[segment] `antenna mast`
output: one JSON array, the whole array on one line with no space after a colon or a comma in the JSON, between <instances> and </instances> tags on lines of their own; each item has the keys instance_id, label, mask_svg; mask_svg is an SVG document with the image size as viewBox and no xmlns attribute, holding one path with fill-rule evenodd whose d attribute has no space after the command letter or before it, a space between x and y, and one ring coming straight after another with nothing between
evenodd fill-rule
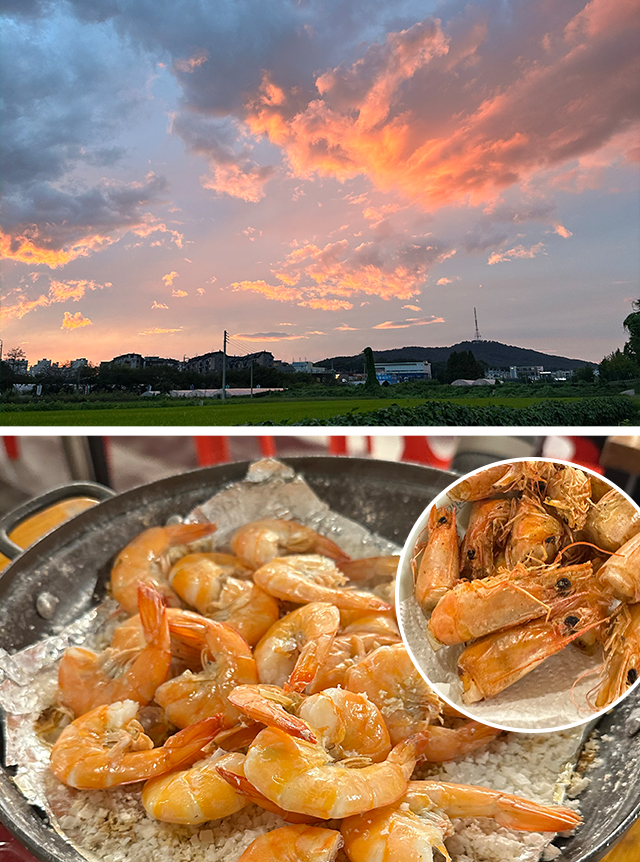
<instances>
[{"instance_id":1,"label":"antenna mast","mask_svg":"<svg viewBox=\"0 0 640 862\"><path fill-rule=\"evenodd\" d=\"M476 309L474 306L475 333L474 338L474 342L479 342L483 340L479 332Z\"/></svg>"}]
</instances>

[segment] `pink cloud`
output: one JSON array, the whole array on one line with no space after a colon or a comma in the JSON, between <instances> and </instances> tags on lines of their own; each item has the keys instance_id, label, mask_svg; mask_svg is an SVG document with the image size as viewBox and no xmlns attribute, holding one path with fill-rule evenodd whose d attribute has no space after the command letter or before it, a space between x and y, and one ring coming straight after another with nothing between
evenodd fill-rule
<instances>
[{"instance_id":1,"label":"pink cloud","mask_svg":"<svg viewBox=\"0 0 640 862\"><path fill-rule=\"evenodd\" d=\"M555 226L555 233L564 238L570 238L574 234L562 225L559 224Z\"/></svg>"},{"instance_id":2,"label":"pink cloud","mask_svg":"<svg viewBox=\"0 0 640 862\"><path fill-rule=\"evenodd\" d=\"M403 305L402 308L418 312L422 310L419 306L407 304L408 305Z\"/></svg>"},{"instance_id":3,"label":"pink cloud","mask_svg":"<svg viewBox=\"0 0 640 862\"><path fill-rule=\"evenodd\" d=\"M374 326L373 329L397 329L408 328L412 326L425 325L436 323L443 323L445 322L444 318L432 316L425 318L410 318L404 321L388 321Z\"/></svg>"},{"instance_id":4,"label":"pink cloud","mask_svg":"<svg viewBox=\"0 0 640 862\"><path fill-rule=\"evenodd\" d=\"M365 174L382 191L394 189L429 208L468 200L475 204L493 197L499 190L603 148L619 134L637 126L638 52L633 38L636 0L594 0L570 20L559 6L544 19L549 31L540 33L508 67L508 45L504 70L498 70L491 52L484 49L488 29L476 20L479 13L474 8L452 23L448 34L437 20L426 20L400 32L390 33L384 43L371 45L357 61L324 72L315 80L317 93L301 103L300 90L282 87L266 72L259 92L247 102L245 119L255 136L263 134L285 151L294 176L324 175L344 179ZM447 111L423 96L426 88L435 94L440 89L454 100ZM542 53L534 49L535 44L545 46ZM619 148L613 158L625 156Z\"/></svg>"},{"instance_id":5,"label":"pink cloud","mask_svg":"<svg viewBox=\"0 0 640 862\"><path fill-rule=\"evenodd\" d=\"M103 285L90 280L69 280L65 282L51 279L47 295L41 294L38 298L31 300L21 296L12 304L3 303L0 313L2 319L7 320L14 318L20 319L31 311L57 303L69 301L79 301L85 294L87 290L96 290L111 286L110 281ZM66 326L63 328L72 328Z\"/></svg>"},{"instance_id":6,"label":"pink cloud","mask_svg":"<svg viewBox=\"0 0 640 862\"><path fill-rule=\"evenodd\" d=\"M153 335L170 334L182 331L182 327L176 328L161 328L155 327L146 329L138 333L138 335L143 336Z\"/></svg>"}]
</instances>

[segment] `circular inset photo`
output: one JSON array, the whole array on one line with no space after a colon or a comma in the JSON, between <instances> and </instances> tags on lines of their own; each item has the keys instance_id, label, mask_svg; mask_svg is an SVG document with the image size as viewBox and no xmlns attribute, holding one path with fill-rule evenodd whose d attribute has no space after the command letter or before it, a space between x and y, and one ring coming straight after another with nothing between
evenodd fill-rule
<instances>
[{"instance_id":1,"label":"circular inset photo","mask_svg":"<svg viewBox=\"0 0 640 862\"><path fill-rule=\"evenodd\" d=\"M542 458L501 461L468 474L449 486L425 509L410 533L400 558L396 590L396 606L402 638L417 669L445 701L467 716L502 729L528 732L560 730L587 722L611 708L637 685L640 671L640 508L623 492L601 476L575 464Z\"/></svg>"}]
</instances>

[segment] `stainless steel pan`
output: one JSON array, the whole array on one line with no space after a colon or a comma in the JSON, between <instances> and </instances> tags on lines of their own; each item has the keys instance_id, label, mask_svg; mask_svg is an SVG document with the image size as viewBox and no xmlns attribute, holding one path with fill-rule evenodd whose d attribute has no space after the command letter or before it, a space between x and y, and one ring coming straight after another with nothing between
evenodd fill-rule
<instances>
[{"instance_id":1,"label":"stainless steel pan","mask_svg":"<svg viewBox=\"0 0 640 862\"><path fill-rule=\"evenodd\" d=\"M108 499L56 529L18 557L0 578L0 647L12 653L51 633L53 628L70 623L103 597L113 556L143 528L164 523L171 514L185 514L228 483L244 477L248 463L236 463L199 470L146 485ZM429 501L453 480L453 474L420 466L354 458L304 457L285 459L335 511L346 515L401 545L415 521ZM598 760L589 772L589 784L580 797L584 822L573 837L556 840L566 862L598 862L640 814L640 733L635 732L640 722L640 698L628 700L601 721L596 732L604 736ZM42 814L30 806L16 788L7 769L0 769L0 820L42 862L80 862L81 858L47 823ZM59 599L53 619L45 619L37 612L36 600L44 590Z\"/></svg>"}]
</instances>

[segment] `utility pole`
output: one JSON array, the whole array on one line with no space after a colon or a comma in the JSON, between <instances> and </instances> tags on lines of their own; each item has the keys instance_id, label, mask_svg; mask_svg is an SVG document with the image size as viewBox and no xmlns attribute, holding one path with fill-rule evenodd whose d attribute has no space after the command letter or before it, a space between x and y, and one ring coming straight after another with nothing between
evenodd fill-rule
<instances>
[{"instance_id":1,"label":"utility pole","mask_svg":"<svg viewBox=\"0 0 640 862\"><path fill-rule=\"evenodd\" d=\"M225 329L224 333L223 344L223 353L222 376L222 393L221 397L222 401L226 401L226 388L225 390L226 382L226 354L227 336L227 332Z\"/></svg>"},{"instance_id":2,"label":"utility pole","mask_svg":"<svg viewBox=\"0 0 640 862\"><path fill-rule=\"evenodd\" d=\"M253 397L253 360L252 358L250 365L250 397Z\"/></svg>"}]
</instances>

